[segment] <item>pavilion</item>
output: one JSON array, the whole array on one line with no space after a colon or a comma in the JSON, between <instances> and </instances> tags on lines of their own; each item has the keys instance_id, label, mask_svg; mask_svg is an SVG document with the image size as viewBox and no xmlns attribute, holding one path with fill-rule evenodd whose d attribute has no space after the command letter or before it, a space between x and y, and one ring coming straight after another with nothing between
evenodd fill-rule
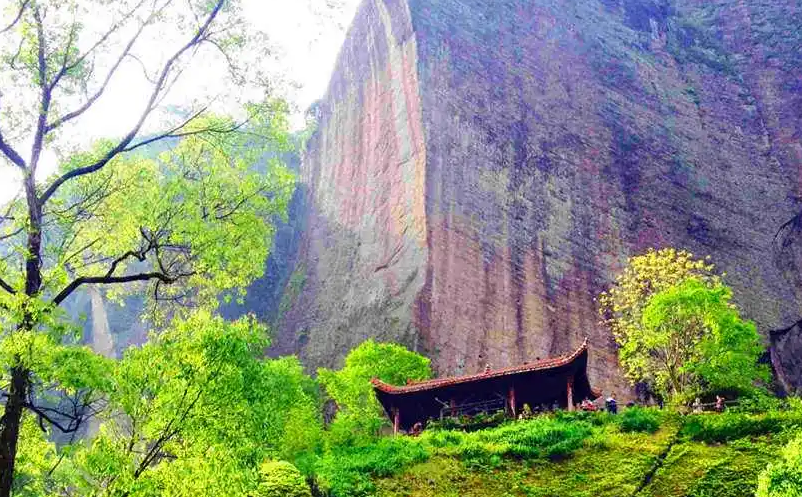
<instances>
[{"instance_id":1,"label":"pavilion","mask_svg":"<svg viewBox=\"0 0 802 497\"><path fill-rule=\"evenodd\" d=\"M416 423L450 416L471 415L483 412L506 411L509 416L516 417L525 403L533 408L544 404L550 406L557 404L560 408L571 410L585 398L594 400L601 395L591 387L587 374L588 344L586 338L581 346L571 354L496 370L486 368L484 372L471 375L441 378L399 386L389 385L377 379L372 380L376 396L393 424L394 432L401 430L409 431Z\"/></svg>"}]
</instances>

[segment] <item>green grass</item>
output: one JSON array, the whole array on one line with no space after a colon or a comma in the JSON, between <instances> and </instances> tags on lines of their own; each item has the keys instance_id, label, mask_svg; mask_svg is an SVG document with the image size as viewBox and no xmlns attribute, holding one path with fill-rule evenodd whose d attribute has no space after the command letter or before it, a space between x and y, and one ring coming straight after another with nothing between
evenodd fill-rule
<instances>
[{"instance_id":1,"label":"green grass","mask_svg":"<svg viewBox=\"0 0 802 497\"><path fill-rule=\"evenodd\" d=\"M658 472L641 494L644 497L682 496L687 497L750 497L754 495L758 475L779 452L782 446L781 437L761 437L754 440L745 439L725 445L719 444L710 445L698 442L686 441L674 446Z\"/></svg>"},{"instance_id":2,"label":"green grass","mask_svg":"<svg viewBox=\"0 0 802 497\"><path fill-rule=\"evenodd\" d=\"M424 497L444 496L487 497L627 497L637 493L638 497L753 497L760 474L769 462L777 459L783 448L797 430L801 410L794 409L761 415L734 413L680 416L649 409L627 409L617 416L600 413L561 413L468 433L457 430L430 430L418 438L400 437L383 439L372 445L335 451L318 460L316 475L322 489L331 496Z\"/></svg>"},{"instance_id":3,"label":"green grass","mask_svg":"<svg viewBox=\"0 0 802 497\"><path fill-rule=\"evenodd\" d=\"M721 443L748 437L754 437L774 434L802 427L802 410L795 409L780 411L774 411L764 414L750 414L735 412L726 412L722 414L715 414L711 413L688 416L682 431L683 435L695 441L710 443Z\"/></svg>"},{"instance_id":4,"label":"green grass","mask_svg":"<svg viewBox=\"0 0 802 497\"><path fill-rule=\"evenodd\" d=\"M374 443L355 447L337 447L311 465L318 487L336 497L368 496L374 494L376 479L401 473L417 463L423 463L431 457L448 458L459 462L466 471L489 473L505 465L511 460L546 461L564 458L583 447L585 440L593 434L593 426L585 421L558 419L546 416L530 420L507 423L497 427L469 433L458 430L432 430L417 438L403 437L383 438Z\"/></svg>"}]
</instances>

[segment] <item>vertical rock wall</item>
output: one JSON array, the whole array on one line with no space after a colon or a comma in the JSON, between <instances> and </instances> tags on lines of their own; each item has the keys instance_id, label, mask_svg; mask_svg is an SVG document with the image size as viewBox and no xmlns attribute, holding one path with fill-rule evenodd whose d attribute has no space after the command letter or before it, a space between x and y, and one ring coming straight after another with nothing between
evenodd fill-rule
<instances>
[{"instance_id":1,"label":"vertical rock wall","mask_svg":"<svg viewBox=\"0 0 802 497\"><path fill-rule=\"evenodd\" d=\"M310 220L298 268L304 274L282 323L280 337L286 351L300 351L311 365L334 364L349 348L369 336L400 341L428 353L441 373L474 372L486 363L501 366L567 352L588 335L591 344L590 369L593 382L606 390L622 387L610 334L597 324L595 299L630 255L650 247L674 246L712 257L726 273L738 303L763 332L791 324L802 316L798 239L802 240L802 220L787 224L802 208L799 192L802 162L802 5L765 0L495 0L365 0L352 27L321 110L320 128L310 143L302 170L308 194ZM792 330L775 338L773 359L787 387L801 384L798 332Z\"/></svg>"},{"instance_id":2,"label":"vertical rock wall","mask_svg":"<svg viewBox=\"0 0 802 497\"><path fill-rule=\"evenodd\" d=\"M402 1L370 0L362 4L341 54L326 99L318 106L319 128L309 143L302 169L302 180L308 193L307 224L299 261L284 296L288 301L277 343L282 352L300 352L309 365L334 365L346 352L368 337L399 341L416 348L418 335L412 324L413 303L424 282L426 257L424 189L425 181L425 153L416 65L417 49L407 5Z\"/></svg>"}]
</instances>

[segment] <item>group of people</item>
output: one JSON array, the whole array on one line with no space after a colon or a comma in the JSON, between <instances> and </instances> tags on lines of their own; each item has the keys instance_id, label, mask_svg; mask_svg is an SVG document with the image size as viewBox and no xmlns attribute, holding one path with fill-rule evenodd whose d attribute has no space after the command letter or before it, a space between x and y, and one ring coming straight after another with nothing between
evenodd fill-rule
<instances>
[{"instance_id":1,"label":"group of people","mask_svg":"<svg viewBox=\"0 0 802 497\"><path fill-rule=\"evenodd\" d=\"M613 414L617 414L618 408L616 397L616 393L612 393L605 401L605 409L609 412ZM579 405L579 409L583 411L594 412L600 409L593 401L586 397Z\"/></svg>"},{"instance_id":2,"label":"group of people","mask_svg":"<svg viewBox=\"0 0 802 497\"><path fill-rule=\"evenodd\" d=\"M724 397L720 395L716 395L716 399L714 404L713 404L715 411L719 413L723 412L726 406L726 401ZM701 413L704 409L705 404L702 404L700 399L701 398L697 397L692 405L693 413Z\"/></svg>"}]
</instances>

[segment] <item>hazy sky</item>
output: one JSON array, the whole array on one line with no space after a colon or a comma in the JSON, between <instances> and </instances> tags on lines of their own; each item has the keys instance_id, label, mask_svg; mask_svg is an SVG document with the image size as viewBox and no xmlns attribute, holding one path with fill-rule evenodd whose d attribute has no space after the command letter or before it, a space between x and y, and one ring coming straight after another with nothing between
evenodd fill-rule
<instances>
[{"instance_id":1,"label":"hazy sky","mask_svg":"<svg viewBox=\"0 0 802 497\"><path fill-rule=\"evenodd\" d=\"M288 80L296 83L297 87L288 90L287 96L299 111L293 120L297 124L302 123L302 110L324 94L336 56L342 43L345 32L353 17L359 0L241 0L246 14L256 28L268 34L275 49L276 61L276 72ZM128 122L141 111L141 103L136 99L129 98L132 93L144 93L131 90L136 83L118 84L111 87L104 98L97 102L97 108L87 113L78 134L88 141L101 137L122 135L128 129ZM0 204L12 197L19 189L16 171L8 166L0 164ZM44 156L42 162L43 176L51 173L56 164L55 156L51 153ZM190 78L189 84L202 85L206 78ZM341 9L326 9L327 4L341 4ZM122 72L118 79L128 82L127 75Z\"/></svg>"}]
</instances>

